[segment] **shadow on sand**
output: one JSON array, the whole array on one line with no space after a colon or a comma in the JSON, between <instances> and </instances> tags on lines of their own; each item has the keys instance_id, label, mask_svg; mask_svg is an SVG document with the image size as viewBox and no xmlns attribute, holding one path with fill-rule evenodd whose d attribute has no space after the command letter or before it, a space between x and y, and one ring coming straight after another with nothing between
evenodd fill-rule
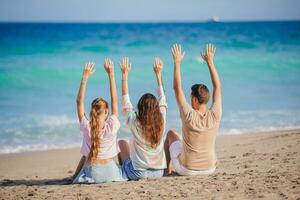
<instances>
[{"instance_id":1,"label":"shadow on sand","mask_svg":"<svg viewBox=\"0 0 300 200\"><path fill-rule=\"evenodd\" d=\"M70 177L66 177L68 178L60 179L16 179L18 180L6 179L0 180L0 187L4 187L19 186L23 185L28 186L34 186L53 185L68 185L72 184L72 178ZM172 172L172 173L163 177L172 177L177 176L179 175L174 172ZM81 183L84 184L90 184L88 183Z\"/></svg>"},{"instance_id":2,"label":"shadow on sand","mask_svg":"<svg viewBox=\"0 0 300 200\"><path fill-rule=\"evenodd\" d=\"M68 185L72 183L72 179L70 178L65 178L63 179L39 179L33 180L35 179L30 179L26 180L26 179L15 180L5 179L0 181L0 187L17 186L23 185L27 186L44 185Z\"/></svg>"}]
</instances>

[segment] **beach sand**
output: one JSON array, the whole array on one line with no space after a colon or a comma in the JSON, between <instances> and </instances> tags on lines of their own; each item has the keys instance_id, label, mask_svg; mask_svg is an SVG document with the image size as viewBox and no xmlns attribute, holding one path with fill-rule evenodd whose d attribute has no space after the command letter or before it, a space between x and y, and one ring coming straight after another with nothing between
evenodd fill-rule
<instances>
[{"instance_id":1,"label":"beach sand","mask_svg":"<svg viewBox=\"0 0 300 200\"><path fill-rule=\"evenodd\" d=\"M79 149L55 150L40 152L34 152L10 155L0 155L0 199L6 200L9 199L300 199L300 130L285 131L245 134L241 135L221 136L217 138L217 145L218 166L216 171L213 175L189 177L183 176L176 176L125 182L103 184L81 185L70 185L68 177L72 175L80 158Z\"/></svg>"}]
</instances>

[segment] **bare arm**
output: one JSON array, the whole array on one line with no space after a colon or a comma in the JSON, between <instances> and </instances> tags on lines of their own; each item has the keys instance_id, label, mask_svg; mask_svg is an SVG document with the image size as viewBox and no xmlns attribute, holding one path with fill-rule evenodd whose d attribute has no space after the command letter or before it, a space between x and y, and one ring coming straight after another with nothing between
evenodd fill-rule
<instances>
[{"instance_id":1,"label":"bare arm","mask_svg":"<svg viewBox=\"0 0 300 200\"><path fill-rule=\"evenodd\" d=\"M84 101L86 88L86 84L88 79L94 72L94 67L95 63L92 63L90 62L86 64L84 69L80 86L77 97L77 113L79 121L80 123L84 115L85 112L84 107Z\"/></svg>"},{"instance_id":2,"label":"bare arm","mask_svg":"<svg viewBox=\"0 0 300 200\"><path fill-rule=\"evenodd\" d=\"M186 103L186 99L184 93L182 89L181 76L180 72L181 62L184 57L185 53L181 51L181 46L177 44L176 44L171 48L174 62L174 73L173 88L175 93L177 104L181 106L185 103Z\"/></svg>"},{"instance_id":3,"label":"bare arm","mask_svg":"<svg viewBox=\"0 0 300 200\"><path fill-rule=\"evenodd\" d=\"M218 74L216 69L214 65L214 57L216 50L216 48L211 44L207 44L206 47L206 51L203 55L203 53L201 53L202 58L206 61L207 64L209 69L213 87L213 106L216 102L217 103L221 104L222 99L221 92L221 82Z\"/></svg>"},{"instance_id":4,"label":"bare arm","mask_svg":"<svg viewBox=\"0 0 300 200\"><path fill-rule=\"evenodd\" d=\"M86 157L84 156L82 156L78 164L75 172L72 178L73 180L74 182L74 180L77 176L83 167L85 163L86 159Z\"/></svg>"},{"instance_id":5,"label":"bare arm","mask_svg":"<svg viewBox=\"0 0 300 200\"><path fill-rule=\"evenodd\" d=\"M129 61L128 57L124 57L126 58L123 58L121 62L119 63L121 68L122 74L122 96L127 95L128 93L128 75L131 69L131 63L129 63Z\"/></svg>"},{"instance_id":6,"label":"bare arm","mask_svg":"<svg viewBox=\"0 0 300 200\"><path fill-rule=\"evenodd\" d=\"M167 106L166 97L164 93L162 77L163 62L162 61L160 58L155 58L154 64L153 65L153 69L155 73L157 81L158 88L157 89L158 98L160 110L164 118L164 123L166 118Z\"/></svg>"},{"instance_id":7,"label":"bare arm","mask_svg":"<svg viewBox=\"0 0 300 200\"><path fill-rule=\"evenodd\" d=\"M114 66L113 62L109 59L106 58L104 62L104 67L108 75L109 79L110 86L111 104L111 108L112 114L118 117L118 101L116 85L114 74Z\"/></svg>"},{"instance_id":8,"label":"bare arm","mask_svg":"<svg viewBox=\"0 0 300 200\"><path fill-rule=\"evenodd\" d=\"M154 64L153 65L153 69L155 73L157 81L158 86L163 86L162 79L162 74L163 64L161 59L159 58L155 58Z\"/></svg>"}]
</instances>

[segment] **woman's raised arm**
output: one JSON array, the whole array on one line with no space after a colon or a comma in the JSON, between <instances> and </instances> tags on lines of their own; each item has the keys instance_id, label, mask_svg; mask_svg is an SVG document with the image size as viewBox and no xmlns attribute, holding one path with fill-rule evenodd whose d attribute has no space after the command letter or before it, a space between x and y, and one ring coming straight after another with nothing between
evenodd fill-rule
<instances>
[{"instance_id":1,"label":"woman's raised arm","mask_svg":"<svg viewBox=\"0 0 300 200\"><path fill-rule=\"evenodd\" d=\"M157 57L157 59L156 57L153 65L153 69L155 73L157 81L158 87L161 86L163 86L162 79L162 75L163 63L161 59Z\"/></svg>"},{"instance_id":2,"label":"woman's raised arm","mask_svg":"<svg viewBox=\"0 0 300 200\"><path fill-rule=\"evenodd\" d=\"M159 100L160 109L164 116L165 119L167 109L167 105L166 98L164 91L163 85L162 76L163 63L161 59L157 57L154 62L153 67L153 69L155 73L157 81L158 89L157 87L157 92Z\"/></svg>"},{"instance_id":3,"label":"woman's raised arm","mask_svg":"<svg viewBox=\"0 0 300 200\"><path fill-rule=\"evenodd\" d=\"M128 75L131 69L131 63L129 63L129 61L128 57L124 57L120 63L119 63L121 68L122 74L122 96L124 96L128 94Z\"/></svg>"}]
</instances>

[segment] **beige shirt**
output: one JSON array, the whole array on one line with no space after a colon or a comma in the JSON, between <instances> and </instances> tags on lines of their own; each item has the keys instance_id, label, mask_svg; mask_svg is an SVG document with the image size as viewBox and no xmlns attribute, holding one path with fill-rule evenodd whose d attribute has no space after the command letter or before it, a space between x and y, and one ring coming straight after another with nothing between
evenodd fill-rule
<instances>
[{"instance_id":1,"label":"beige shirt","mask_svg":"<svg viewBox=\"0 0 300 200\"><path fill-rule=\"evenodd\" d=\"M202 115L199 111L193 109L188 103L183 104L185 105L179 107L181 120L182 120L182 151L179 157L180 163L186 168L192 170L205 170L210 169L216 166L216 162L217 160L215 150L215 144L216 136L218 132L222 113L221 103L216 103Z\"/></svg>"}]
</instances>

